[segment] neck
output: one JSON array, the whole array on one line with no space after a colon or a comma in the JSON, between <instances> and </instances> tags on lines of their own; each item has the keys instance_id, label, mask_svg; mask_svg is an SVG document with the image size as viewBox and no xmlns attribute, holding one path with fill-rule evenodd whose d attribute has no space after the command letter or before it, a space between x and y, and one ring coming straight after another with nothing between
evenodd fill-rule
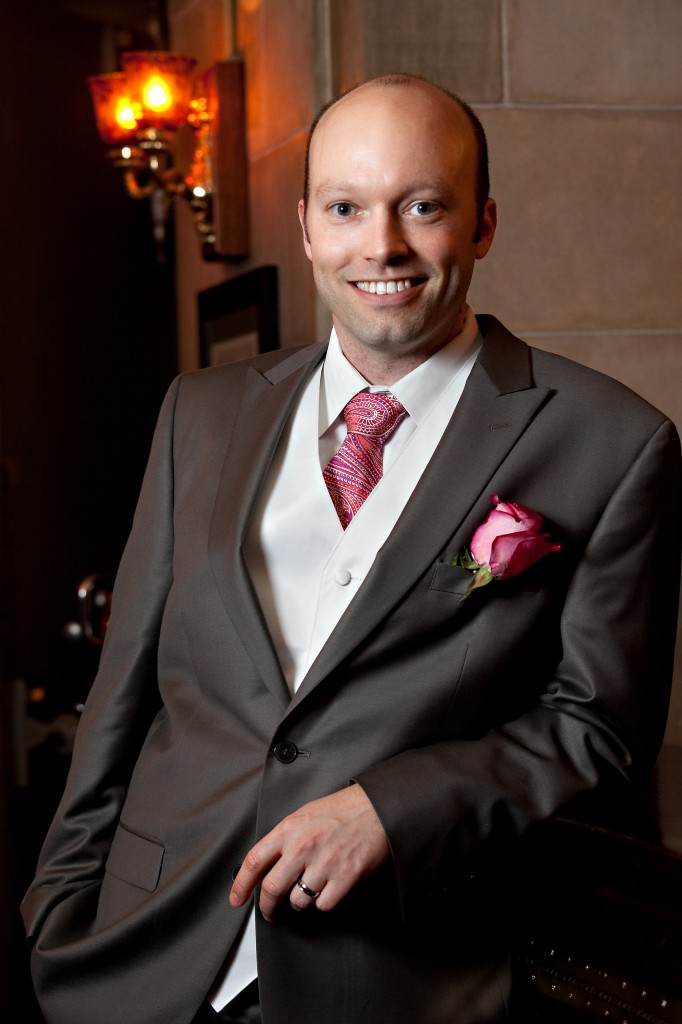
<instances>
[{"instance_id":1,"label":"neck","mask_svg":"<svg viewBox=\"0 0 682 1024\"><path fill-rule=\"evenodd\" d=\"M383 385L389 387L411 372L460 335L466 322L468 306L464 304L458 315L453 329L442 342L405 352L396 352L391 350L370 348L347 334L337 324L335 326L341 349L345 357L370 385Z\"/></svg>"}]
</instances>

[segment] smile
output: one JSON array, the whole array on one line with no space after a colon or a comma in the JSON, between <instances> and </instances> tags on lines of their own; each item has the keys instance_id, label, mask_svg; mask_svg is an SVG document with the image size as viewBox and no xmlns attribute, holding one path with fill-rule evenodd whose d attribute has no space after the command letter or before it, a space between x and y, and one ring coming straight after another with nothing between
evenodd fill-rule
<instances>
[{"instance_id":1,"label":"smile","mask_svg":"<svg viewBox=\"0 0 682 1024\"><path fill-rule=\"evenodd\" d=\"M408 289L412 287L412 280L409 278L399 280L395 280L359 281L355 282L355 286L362 291L380 295L387 294L394 294Z\"/></svg>"}]
</instances>

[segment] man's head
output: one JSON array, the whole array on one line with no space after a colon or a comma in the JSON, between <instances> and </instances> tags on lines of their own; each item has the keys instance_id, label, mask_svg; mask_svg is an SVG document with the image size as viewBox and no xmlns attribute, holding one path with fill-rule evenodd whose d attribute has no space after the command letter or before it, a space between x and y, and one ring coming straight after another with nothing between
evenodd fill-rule
<instances>
[{"instance_id":1,"label":"man's head","mask_svg":"<svg viewBox=\"0 0 682 1024\"><path fill-rule=\"evenodd\" d=\"M484 127L470 105L460 97L443 87L429 81L422 76L402 73L395 73L381 76L366 83L367 85L375 83L391 87L407 86L421 82L437 89L459 106L469 119L476 140L477 150L476 187L476 200L479 220L483 213L490 189L488 147ZM354 86L345 93L334 98L320 108L309 128L305 155L303 201L307 209L310 190L310 152L313 135L321 119L339 100L353 92L358 86Z\"/></svg>"},{"instance_id":2,"label":"man's head","mask_svg":"<svg viewBox=\"0 0 682 1024\"><path fill-rule=\"evenodd\" d=\"M387 76L356 87L324 110L314 124L308 148L306 196L298 205L305 246L321 297L329 306L344 353L361 371L404 374L442 347L461 330L467 293L475 260L487 254L495 229L495 204L487 195L487 162L483 131L473 113L451 94L416 76Z\"/></svg>"}]
</instances>

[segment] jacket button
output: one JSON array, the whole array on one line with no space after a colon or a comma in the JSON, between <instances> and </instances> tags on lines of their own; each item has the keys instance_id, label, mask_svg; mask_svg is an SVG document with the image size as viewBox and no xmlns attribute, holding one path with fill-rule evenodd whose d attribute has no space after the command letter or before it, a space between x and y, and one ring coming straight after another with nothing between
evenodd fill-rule
<instances>
[{"instance_id":1,"label":"jacket button","mask_svg":"<svg viewBox=\"0 0 682 1024\"><path fill-rule=\"evenodd\" d=\"M287 764L291 763L298 757L298 748L292 741L282 741L277 743L273 749L274 756L282 763Z\"/></svg>"}]
</instances>

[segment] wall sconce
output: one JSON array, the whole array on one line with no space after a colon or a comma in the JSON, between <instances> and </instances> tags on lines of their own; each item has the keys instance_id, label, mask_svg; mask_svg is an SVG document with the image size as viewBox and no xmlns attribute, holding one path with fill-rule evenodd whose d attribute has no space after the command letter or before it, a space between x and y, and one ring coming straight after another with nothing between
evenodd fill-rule
<instances>
[{"instance_id":1,"label":"wall sconce","mask_svg":"<svg viewBox=\"0 0 682 1024\"><path fill-rule=\"evenodd\" d=\"M123 71L88 78L99 133L107 148L107 156L123 173L125 187L131 198L151 200L155 237L162 244L165 223L173 198L183 198L191 208L205 259L231 259L248 255L248 202L243 60L235 57L216 63L192 82L191 75L196 62L191 58L164 51L137 51L121 54ZM185 176L172 164L177 132L186 122L192 127L194 150L189 170Z\"/></svg>"}]
</instances>

